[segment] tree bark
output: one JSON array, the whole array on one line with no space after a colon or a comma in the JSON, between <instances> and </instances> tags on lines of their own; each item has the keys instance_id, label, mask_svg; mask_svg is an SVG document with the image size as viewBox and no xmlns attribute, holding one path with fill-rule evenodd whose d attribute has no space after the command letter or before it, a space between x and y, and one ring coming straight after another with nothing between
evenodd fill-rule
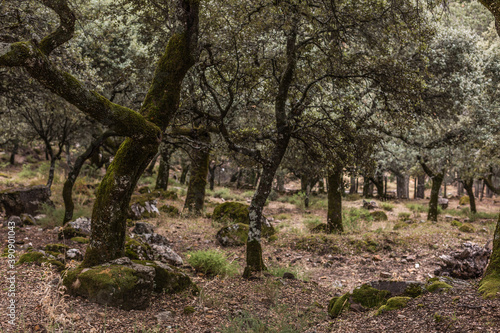
<instances>
[{"instance_id":1,"label":"tree bark","mask_svg":"<svg viewBox=\"0 0 500 333\"><path fill-rule=\"evenodd\" d=\"M429 168L426 163L419 159L419 161L425 173L431 178L432 182L431 195L429 203L429 208L427 220L437 222L438 212L438 207L439 191L441 187L444 177L445 173L445 169L442 169L440 173L436 173Z\"/></svg>"},{"instance_id":2,"label":"tree bark","mask_svg":"<svg viewBox=\"0 0 500 333\"><path fill-rule=\"evenodd\" d=\"M169 179L170 165L170 158L173 152L172 147L165 143L161 143L159 148L160 158L160 163L157 177L155 185L155 189L167 190L168 186ZM150 165L153 165L154 159Z\"/></svg>"},{"instance_id":3,"label":"tree bark","mask_svg":"<svg viewBox=\"0 0 500 333\"><path fill-rule=\"evenodd\" d=\"M187 175L190 169L191 165L188 163L187 162L183 163L181 161L181 169L180 184L185 184L186 182Z\"/></svg>"},{"instance_id":4,"label":"tree bark","mask_svg":"<svg viewBox=\"0 0 500 333\"><path fill-rule=\"evenodd\" d=\"M421 174L423 175L419 175L417 179L418 183L417 187L416 198L423 199L425 198L425 174Z\"/></svg>"},{"instance_id":5,"label":"tree bark","mask_svg":"<svg viewBox=\"0 0 500 333\"><path fill-rule=\"evenodd\" d=\"M366 198L372 198L373 196L373 186L368 176L363 176L363 197Z\"/></svg>"},{"instance_id":6,"label":"tree bark","mask_svg":"<svg viewBox=\"0 0 500 333\"><path fill-rule=\"evenodd\" d=\"M471 213L475 213L478 211L476 210L475 197L473 192L473 188L474 182L473 178L468 178L463 180L463 185L465 190L466 190L468 197L469 195L470 209Z\"/></svg>"},{"instance_id":7,"label":"tree bark","mask_svg":"<svg viewBox=\"0 0 500 333\"><path fill-rule=\"evenodd\" d=\"M328 180L328 201L327 224L327 229L329 233L341 233L345 230L343 229L342 216L342 168L337 167L328 171L327 182Z\"/></svg>"},{"instance_id":8,"label":"tree bark","mask_svg":"<svg viewBox=\"0 0 500 333\"><path fill-rule=\"evenodd\" d=\"M11 153L9 161L10 165L14 165L15 163L15 156L17 155L19 147L19 141L20 140L14 139L14 145L12 150Z\"/></svg>"},{"instance_id":9,"label":"tree bark","mask_svg":"<svg viewBox=\"0 0 500 333\"><path fill-rule=\"evenodd\" d=\"M154 170L154 168L158 159L160 155L160 152L157 152L157 153L153 158L149 165L145 171L145 174L150 175L152 175Z\"/></svg>"},{"instance_id":10,"label":"tree bark","mask_svg":"<svg viewBox=\"0 0 500 333\"><path fill-rule=\"evenodd\" d=\"M199 143L199 147L192 149L191 170L191 174L184 206L184 210L197 215L201 214L203 211L206 185L207 185L207 180L209 165L209 154L210 136L208 132L204 131L197 131L196 139Z\"/></svg>"},{"instance_id":11,"label":"tree bark","mask_svg":"<svg viewBox=\"0 0 500 333\"><path fill-rule=\"evenodd\" d=\"M350 179L350 183L349 194L355 194L356 192L356 178L353 176L351 176Z\"/></svg>"}]
</instances>

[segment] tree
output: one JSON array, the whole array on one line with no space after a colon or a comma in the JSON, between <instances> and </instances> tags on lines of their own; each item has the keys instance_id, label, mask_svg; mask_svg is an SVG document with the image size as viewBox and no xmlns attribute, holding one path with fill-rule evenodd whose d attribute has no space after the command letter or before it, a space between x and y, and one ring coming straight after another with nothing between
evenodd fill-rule
<instances>
[{"instance_id":1,"label":"tree","mask_svg":"<svg viewBox=\"0 0 500 333\"><path fill-rule=\"evenodd\" d=\"M186 73L196 61L198 26L198 1L190 0L181 0L176 4L177 24L159 61L151 84L139 112L134 111L126 107L113 103L97 92L89 89L75 77L59 69L50 56L53 51L70 40L73 36L75 28L75 15L65 0L42 0L43 4L54 11L58 15L60 23L57 29L37 42L33 40L0 44L0 67L22 67L34 78L51 91L74 105L86 114L100 122L120 135L127 137L117 153L98 189L92 215L91 239L82 265L87 267L100 264L121 256L124 251L126 216L131 195L140 176L158 150L161 134L166 128L177 111L182 81Z\"/></svg>"}]
</instances>

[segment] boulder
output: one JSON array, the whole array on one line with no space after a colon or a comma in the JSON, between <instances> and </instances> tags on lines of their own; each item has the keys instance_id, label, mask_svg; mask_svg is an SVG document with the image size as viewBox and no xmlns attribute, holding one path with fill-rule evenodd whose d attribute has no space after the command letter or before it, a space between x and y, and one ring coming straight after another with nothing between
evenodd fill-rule
<instances>
[{"instance_id":1,"label":"boulder","mask_svg":"<svg viewBox=\"0 0 500 333\"><path fill-rule=\"evenodd\" d=\"M105 305L117 307L127 310L137 309L141 310L148 307L153 292L162 292L173 293L183 291L189 288L196 292L197 288L187 275L169 266L159 262L145 261L131 261L128 257L117 259L105 264L88 268L79 267L68 272L63 281L64 285L70 294L83 296L94 302Z\"/></svg>"},{"instance_id":2,"label":"boulder","mask_svg":"<svg viewBox=\"0 0 500 333\"><path fill-rule=\"evenodd\" d=\"M133 233L138 234L152 234L154 231L154 227L150 224L146 222L136 222L135 225L134 229L132 231Z\"/></svg>"},{"instance_id":3,"label":"boulder","mask_svg":"<svg viewBox=\"0 0 500 333\"><path fill-rule=\"evenodd\" d=\"M388 218L387 214L383 211L374 211L369 214L373 217L374 221L387 221L388 219Z\"/></svg>"},{"instance_id":4,"label":"boulder","mask_svg":"<svg viewBox=\"0 0 500 333\"><path fill-rule=\"evenodd\" d=\"M462 243L462 249L452 252L448 255L442 255L439 257L441 261L438 265L442 266L433 273L437 276L449 276L462 279L474 279L482 276L487 264L492 251L489 249L470 242Z\"/></svg>"},{"instance_id":5,"label":"boulder","mask_svg":"<svg viewBox=\"0 0 500 333\"><path fill-rule=\"evenodd\" d=\"M168 241L164 236L154 233L150 234L143 234L139 235L135 238L127 238L125 246L125 255L131 259L142 260L158 260L162 262L178 266L183 265L183 260L179 255L168 246Z\"/></svg>"},{"instance_id":6,"label":"boulder","mask_svg":"<svg viewBox=\"0 0 500 333\"><path fill-rule=\"evenodd\" d=\"M216 237L217 241L223 246L240 246L245 245L247 240L249 227L245 224L241 223L237 223L226 227L224 227L217 232Z\"/></svg>"},{"instance_id":7,"label":"boulder","mask_svg":"<svg viewBox=\"0 0 500 333\"><path fill-rule=\"evenodd\" d=\"M152 244L151 247L153 251L153 255L155 259L157 259L162 262L167 263L174 265L180 266L183 265L183 261L181 257L174 251L168 246L164 245L160 245Z\"/></svg>"},{"instance_id":8,"label":"boulder","mask_svg":"<svg viewBox=\"0 0 500 333\"><path fill-rule=\"evenodd\" d=\"M378 206L376 202L374 201L370 201L370 202L363 200L363 205L362 207L368 210L372 210L373 209L378 208Z\"/></svg>"},{"instance_id":9,"label":"boulder","mask_svg":"<svg viewBox=\"0 0 500 333\"><path fill-rule=\"evenodd\" d=\"M48 263L59 271L63 271L66 267L65 266L61 261L54 259L45 253L45 251L35 251L31 252L28 252L20 256L19 261L15 264L18 265L26 263L34 263L38 265L40 265L43 263Z\"/></svg>"},{"instance_id":10,"label":"boulder","mask_svg":"<svg viewBox=\"0 0 500 333\"><path fill-rule=\"evenodd\" d=\"M152 198L150 195L146 195L142 196L133 198L130 208L131 212L131 218L138 220L141 219L156 217L159 215L159 211L157 207L157 199Z\"/></svg>"},{"instance_id":11,"label":"boulder","mask_svg":"<svg viewBox=\"0 0 500 333\"><path fill-rule=\"evenodd\" d=\"M10 223L11 226L13 222L16 228L17 226L18 228L23 227L24 224L22 220L19 216L10 216L9 218L4 221L3 226L7 227Z\"/></svg>"},{"instance_id":12,"label":"boulder","mask_svg":"<svg viewBox=\"0 0 500 333\"><path fill-rule=\"evenodd\" d=\"M73 248L66 251L66 258L74 260L79 261L83 260L83 255L79 249Z\"/></svg>"},{"instance_id":13,"label":"boulder","mask_svg":"<svg viewBox=\"0 0 500 333\"><path fill-rule=\"evenodd\" d=\"M47 186L39 185L41 186L36 186L24 188L18 188L6 190L0 192L0 208L4 211L7 216L16 215L18 216L24 213L34 215L41 213L43 205L47 205L55 207L53 203L50 199L50 190Z\"/></svg>"},{"instance_id":14,"label":"boulder","mask_svg":"<svg viewBox=\"0 0 500 333\"><path fill-rule=\"evenodd\" d=\"M24 213L22 214L21 214L20 218L22 221L23 225L36 225L36 220L33 216L29 214Z\"/></svg>"},{"instance_id":15,"label":"boulder","mask_svg":"<svg viewBox=\"0 0 500 333\"><path fill-rule=\"evenodd\" d=\"M469 205L470 203L470 199L468 195L466 195L462 196L459 200L459 204L460 206Z\"/></svg>"},{"instance_id":16,"label":"boulder","mask_svg":"<svg viewBox=\"0 0 500 333\"><path fill-rule=\"evenodd\" d=\"M76 237L86 237L90 236L91 230L91 222L90 218L85 217L81 217L73 221L69 222L59 231L58 236L59 239L70 239Z\"/></svg>"},{"instance_id":17,"label":"boulder","mask_svg":"<svg viewBox=\"0 0 500 333\"><path fill-rule=\"evenodd\" d=\"M214 209L212 216L213 220L227 225L233 223L238 223L249 224L249 206L241 203L233 202L225 202L225 203L217 205Z\"/></svg>"},{"instance_id":18,"label":"boulder","mask_svg":"<svg viewBox=\"0 0 500 333\"><path fill-rule=\"evenodd\" d=\"M449 200L445 198L439 197L438 200L438 205L440 205L442 209L447 209L449 204Z\"/></svg>"}]
</instances>

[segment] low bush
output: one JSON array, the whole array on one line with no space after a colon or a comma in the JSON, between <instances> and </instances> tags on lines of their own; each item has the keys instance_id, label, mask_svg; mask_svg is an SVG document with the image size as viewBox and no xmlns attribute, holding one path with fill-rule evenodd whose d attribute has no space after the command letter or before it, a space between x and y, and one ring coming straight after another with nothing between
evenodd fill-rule
<instances>
[{"instance_id":1,"label":"low bush","mask_svg":"<svg viewBox=\"0 0 500 333\"><path fill-rule=\"evenodd\" d=\"M188 263L197 271L210 276L232 276L237 274L237 267L234 263L229 262L225 254L219 251L215 250L201 250L197 251L188 253Z\"/></svg>"}]
</instances>

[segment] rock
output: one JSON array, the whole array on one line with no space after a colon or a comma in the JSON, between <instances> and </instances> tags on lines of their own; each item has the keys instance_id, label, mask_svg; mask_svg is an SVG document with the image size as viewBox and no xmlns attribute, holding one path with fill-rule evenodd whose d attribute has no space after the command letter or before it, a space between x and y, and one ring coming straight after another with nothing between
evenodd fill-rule
<instances>
[{"instance_id":1,"label":"rock","mask_svg":"<svg viewBox=\"0 0 500 333\"><path fill-rule=\"evenodd\" d=\"M463 279L471 279L481 277L488 263L492 250L470 242L462 243L462 250L454 251L448 255L440 255L441 262L439 264L441 267L434 272L437 276L443 275Z\"/></svg>"},{"instance_id":2,"label":"rock","mask_svg":"<svg viewBox=\"0 0 500 333\"><path fill-rule=\"evenodd\" d=\"M154 252L154 258L159 260L162 262L171 264L179 266L183 265L183 261L181 257L169 247L165 245L160 245L152 244L151 247Z\"/></svg>"},{"instance_id":3,"label":"rock","mask_svg":"<svg viewBox=\"0 0 500 333\"><path fill-rule=\"evenodd\" d=\"M459 231L467 233L471 233L475 232L475 230L472 224L468 223L464 223L463 225L459 227Z\"/></svg>"},{"instance_id":4,"label":"rock","mask_svg":"<svg viewBox=\"0 0 500 333\"><path fill-rule=\"evenodd\" d=\"M22 219L18 216L10 216L9 218L4 221L3 226L6 227L10 224L14 223L15 227L19 227L17 228L23 227L24 224L23 223Z\"/></svg>"},{"instance_id":5,"label":"rock","mask_svg":"<svg viewBox=\"0 0 500 333\"><path fill-rule=\"evenodd\" d=\"M387 221L388 219L387 214L383 211L374 211L369 214L373 217L374 221Z\"/></svg>"},{"instance_id":6,"label":"rock","mask_svg":"<svg viewBox=\"0 0 500 333\"><path fill-rule=\"evenodd\" d=\"M142 196L133 198L132 203L130 207L131 211L131 218L139 220L142 219L156 217L159 215L159 211L157 207L157 199L152 198L150 195L146 195Z\"/></svg>"},{"instance_id":7,"label":"rock","mask_svg":"<svg viewBox=\"0 0 500 333\"><path fill-rule=\"evenodd\" d=\"M140 240L129 237L126 237L125 248L125 254L127 258L138 260L153 260L154 258L153 250L149 244L141 242Z\"/></svg>"},{"instance_id":8,"label":"rock","mask_svg":"<svg viewBox=\"0 0 500 333\"><path fill-rule=\"evenodd\" d=\"M138 234L152 234L154 231L154 227L150 224L146 222L136 222L135 225L134 229L132 231L133 233Z\"/></svg>"},{"instance_id":9,"label":"rock","mask_svg":"<svg viewBox=\"0 0 500 333\"><path fill-rule=\"evenodd\" d=\"M144 234L140 235L140 238L144 240L147 243L151 245L153 244L160 245L168 245L169 243L167 239L163 236L159 234L155 233L150 233L152 234Z\"/></svg>"},{"instance_id":10,"label":"rock","mask_svg":"<svg viewBox=\"0 0 500 333\"><path fill-rule=\"evenodd\" d=\"M90 268L78 268L68 272L63 282L69 292L74 295L79 295L89 299L90 301L109 306L119 307L126 310L139 309L144 309L148 307L154 287L155 269L152 267L131 262L130 259L125 257L112 261L108 263Z\"/></svg>"},{"instance_id":11,"label":"rock","mask_svg":"<svg viewBox=\"0 0 500 333\"><path fill-rule=\"evenodd\" d=\"M161 312L154 316L157 318L159 324L160 324L172 318L172 312L170 311L165 311Z\"/></svg>"},{"instance_id":12,"label":"rock","mask_svg":"<svg viewBox=\"0 0 500 333\"><path fill-rule=\"evenodd\" d=\"M394 281L381 280L377 281L373 281L368 283L372 288L379 290L384 290L389 292L391 296L403 296L416 297L420 295L425 292L424 284L420 282L414 281Z\"/></svg>"},{"instance_id":13,"label":"rock","mask_svg":"<svg viewBox=\"0 0 500 333\"><path fill-rule=\"evenodd\" d=\"M161 206L159 210L162 212L163 212L170 216L178 216L180 213L179 209L177 207L170 205L166 204L166 205Z\"/></svg>"},{"instance_id":14,"label":"rock","mask_svg":"<svg viewBox=\"0 0 500 333\"><path fill-rule=\"evenodd\" d=\"M445 215L445 220L448 221L452 221L453 220L453 216L449 215Z\"/></svg>"},{"instance_id":15,"label":"rock","mask_svg":"<svg viewBox=\"0 0 500 333\"><path fill-rule=\"evenodd\" d=\"M91 222L90 218L85 217L81 217L73 221L67 223L58 233L58 239L70 239L74 237L86 237L90 236L91 230Z\"/></svg>"},{"instance_id":16,"label":"rock","mask_svg":"<svg viewBox=\"0 0 500 333\"><path fill-rule=\"evenodd\" d=\"M36 220L33 216L29 214L23 213L20 217L22 221L23 225L36 225Z\"/></svg>"},{"instance_id":17,"label":"rock","mask_svg":"<svg viewBox=\"0 0 500 333\"><path fill-rule=\"evenodd\" d=\"M291 280L295 279L295 275L294 274L289 272L285 272L284 274L283 272L283 278L288 279L293 279Z\"/></svg>"},{"instance_id":18,"label":"rock","mask_svg":"<svg viewBox=\"0 0 500 333\"><path fill-rule=\"evenodd\" d=\"M374 201L370 201L370 202L363 200L363 205L362 207L366 209L371 210L377 208L378 208L378 206L376 202Z\"/></svg>"},{"instance_id":19,"label":"rock","mask_svg":"<svg viewBox=\"0 0 500 333\"><path fill-rule=\"evenodd\" d=\"M242 223L239 223L228 226L229 227L224 227L217 232L216 237L217 241L223 246L240 246L245 245L247 241L249 226Z\"/></svg>"},{"instance_id":20,"label":"rock","mask_svg":"<svg viewBox=\"0 0 500 333\"><path fill-rule=\"evenodd\" d=\"M187 275L178 269L171 266L165 263L158 261L139 261L133 260L132 262L143 265L149 266L155 268L154 291L158 293L164 293L171 294L184 291L190 289L195 295L199 292L198 288L191 280L188 275Z\"/></svg>"},{"instance_id":21,"label":"rock","mask_svg":"<svg viewBox=\"0 0 500 333\"><path fill-rule=\"evenodd\" d=\"M65 253L69 248L67 245L63 244L47 244L44 249L45 249L46 252Z\"/></svg>"},{"instance_id":22,"label":"rock","mask_svg":"<svg viewBox=\"0 0 500 333\"><path fill-rule=\"evenodd\" d=\"M462 196L459 200L459 204L460 206L469 205L470 203L470 199L468 195L466 195Z\"/></svg>"},{"instance_id":23,"label":"rock","mask_svg":"<svg viewBox=\"0 0 500 333\"><path fill-rule=\"evenodd\" d=\"M408 301L412 298L408 297L404 297L398 296L400 297L393 297L389 299L388 299L386 304L381 306L377 311L375 315L377 316L383 313L384 312L399 309L406 307Z\"/></svg>"},{"instance_id":24,"label":"rock","mask_svg":"<svg viewBox=\"0 0 500 333\"><path fill-rule=\"evenodd\" d=\"M79 261L83 260L83 255L79 249L72 248L67 251L66 252L66 257L73 260Z\"/></svg>"},{"instance_id":25,"label":"rock","mask_svg":"<svg viewBox=\"0 0 500 333\"><path fill-rule=\"evenodd\" d=\"M439 197L438 200L438 205L440 205L442 209L447 209L449 202L449 200L445 198Z\"/></svg>"},{"instance_id":26,"label":"rock","mask_svg":"<svg viewBox=\"0 0 500 333\"><path fill-rule=\"evenodd\" d=\"M66 267L65 266L62 262L55 259L52 259L48 257L44 251L40 251L38 252L28 252L22 255L21 256L16 264L17 265L25 263L34 263L40 265L45 262L49 263L55 268L59 271L63 271Z\"/></svg>"},{"instance_id":27,"label":"rock","mask_svg":"<svg viewBox=\"0 0 500 333\"><path fill-rule=\"evenodd\" d=\"M41 186L36 186L24 188L18 188L6 190L0 192L0 208L4 211L7 216L15 215L18 216L24 213L34 215L41 212L43 204L54 207L53 203L50 199L50 190L47 186L39 185Z\"/></svg>"},{"instance_id":28,"label":"rock","mask_svg":"<svg viewBox=\"0 0 500 333\"><path fill-rule=\"evenodd\" d=\"M380 277L384 279L390 279L392 276L393 275L389 272L380 272Z\"/></svg>"},{"instance_id":29,"label":"rock","mask_svg":"<svg viewBox=\"0 0 500 333\"><path fill-rule=\"evenodd\" d=\"M430 279L428 284L426 287L427 290L432 293L441 291L445 291L453 288L452 286L442 281Z\"/></svg>"},{"instance_id":30,"label":"rock","mask_svg":"<svg viewBox=\"0 0 500 333\"><path fill-rule=\"evenodd\" d=\"M234 223L238 223L249 224L249 208L247 205L235 202L226 202L216 206L214 209L212 216L213 220L228 225Z\"/></svg>"}]
</instances>

